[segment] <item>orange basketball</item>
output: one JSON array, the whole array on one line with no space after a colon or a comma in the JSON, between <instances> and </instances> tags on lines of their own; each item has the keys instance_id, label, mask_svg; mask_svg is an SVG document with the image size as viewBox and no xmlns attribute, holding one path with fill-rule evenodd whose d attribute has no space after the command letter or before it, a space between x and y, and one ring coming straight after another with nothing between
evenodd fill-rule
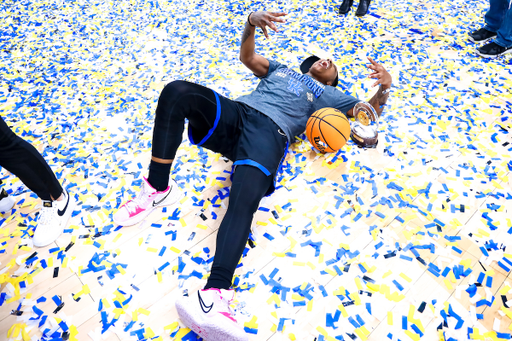
<instances>
[{"instance_id":1,"label":"orange basketball","mask_svg":"<svg viewBox=\"0 0 512 341\"><path fill-rule=\"evenodd\" d=\"M311 144L322 153L333 152L342 148L348 140L351 131L350 124L346 116L339 110L332 108L323 108L313 113L308 120L306 127L306 135Z\"/></svg>"}]
</instances>

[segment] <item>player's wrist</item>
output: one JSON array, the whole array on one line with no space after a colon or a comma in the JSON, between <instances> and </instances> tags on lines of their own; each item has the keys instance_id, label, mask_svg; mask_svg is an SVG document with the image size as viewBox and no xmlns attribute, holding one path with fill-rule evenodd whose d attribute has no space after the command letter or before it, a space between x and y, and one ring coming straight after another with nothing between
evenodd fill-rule
<instances>
[{"instance_id":1,"label":"player's wrist","mask_svg":"<svg viewBox=\"0 0 512 341\"><path fill-rule=\"evenodd\" d=\"M256 26L252 24L250 20L251 16L254 12L252 12L248 15L247 20L248 24L252 27L254 27Z\"/></svg>"},{"instance_id":2,"label":"player's wrist","mask_svg":"<svg viewBox=\"0 0 512 341\"><path fill-rule=\"evenodd\" d=\"M380 87L383 94L386 94L390 92L391 90L391 84L381 84Z\"/></svg>"}]
</instances>

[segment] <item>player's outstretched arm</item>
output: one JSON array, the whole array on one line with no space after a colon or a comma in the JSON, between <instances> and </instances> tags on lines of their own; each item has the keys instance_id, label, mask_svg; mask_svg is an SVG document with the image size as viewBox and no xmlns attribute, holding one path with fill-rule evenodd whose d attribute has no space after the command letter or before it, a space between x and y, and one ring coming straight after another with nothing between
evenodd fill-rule
<instances>
[{"instance_id":1,"label":"player's outstretched arm","mask_svg":"<svg viewBox=\"0 0 512 341\"><path fill-rule=\"evenodd\" d=\"M391 88L392 82L392 77L383 66L374 61L371 57L367 57L371 64L366 66L373 71L368 77L378 80L371 86L374 87L380 85L379 89L373 97L368 101L374 108L379 116L380 116L383 111L389 96L389 92ZM349 116L353 116L353 108L348 113Z\"/></svg>"},{"instance_id":2,"label":"player's outstretched arm","mask_svg":"<svg viewBox=\"0 0 512 341\"><path fill-rule=\"evenodd\" d=\"M240 59L244 65L252 71L256 76L260 77L264 76L268 73L269 63L267 59L262 56L255 53L255 28L260 27L268 40L267 26L278 33L278 29L273 22L286 22L282 17L287 13L279 13L262 11L264 12L253 12L248 17L242 37L240 52Z\"/></svg>"}]
</instances>

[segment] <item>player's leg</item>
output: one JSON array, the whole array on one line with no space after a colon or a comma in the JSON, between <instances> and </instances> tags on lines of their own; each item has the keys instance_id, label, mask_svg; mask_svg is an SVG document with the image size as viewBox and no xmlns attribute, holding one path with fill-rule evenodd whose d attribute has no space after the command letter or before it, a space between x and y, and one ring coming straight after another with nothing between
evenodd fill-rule
<instances>
[{"instance_id":1,"label":"player's leg","mask_svg":"<svg viewBox=\"0 0 512 341\"><path fill-rule=\"evenodd\" d=\"M25 185L42 199L43 205L38 218L38 222L33 240L35 246L44 246L51 243L60 236L71 215L74 205L74 201L62 187L51 169L39 152L30 144L18 136L10 129L2 118L0 118L0 165L19 178Z\"/></svg>"},{"instance_id":2,"label":"player's leg","mask_svg":"<svg viewBox=\"0 0 512 341\"><path fill-rule=\"evenodd\" d=\"M220 225L217 237L215 255L210 276L205 288L229 289L231 285L234 273L246 245L250 231L251 224L254 214L259 207L259 203L271 185L273 180L273 176L266 176L262 171L255 167L242 165L244 166L237 166L233 176L228 209Z\"/></svg>"},{"instance_id":3,"label":"player's leg","mask_svg":"<svg viewBox=\"0 0 512 341\"><path fill-rule=\"evenodd\" d=\"M492 42L482 46L477 49L477 54L486 58L495 58L502 55L512 53L512 11L509 0L490 0L490 8L485 17L486 26L479 31L486 33L484 37L488 40L495 37Z\"/></svg>"},{"instance_id":4,"label":"player's leg","mask_svg":"<svg viewBox=\"0 0 512 341\"><path fill-rule=\"evenodd\" d=\"M222 221L217 235L216 248L212 270L205 289L193 294L189 297L178 300L176 304L180 317L184 323L202 337L208 340L248 340L242 326L238 325L229 308L229 304L235 294L230 289L234 272L241 257L247 242L254 214L258 208L260 201L272 184L274 176L267 176L259 169L252 166L242 165L237 166L233 176L228 209Z\"/></svg>"},{"instance_id":5,"label":"player's leg","mask_svg":"<svg viewBox=\"0 0 512 341\"><path fill-rule=\"evenodd\" d=\"M233 125L231 121L237 120L238 115L237 108L238 104L219 95L212 90L200 85L184 81L174 81L166 86L161 93L156 111L153 135L152 153L148 178L143 180L142 190L136 198L127 202L114 215L114 222L120 225L129 226L140 222L156 208L160 206L173 205L181 199L182 193L175 181L170 178L170 170L177 151L181 143L186 119L189 121L189 137L192 142L203 146L217 152L223 152L223 148L232 148L232 143L227 143L222 140L235 134L234 130L229 128ZM216 134L216 130L222 130L222 134Z\"/></svg>"},{"instance_id":6,"label":"player's leg","mask_svg":"<svg viewBox=\"0 0 512 341\"><path fill-rule=\"evenodd\" d=\"M498 33L496 43L501 46L507 48L507 54L512 46L512 6L509 5L507 9L505 5L505 11L502 25L501 26L497 33Z\"/></svg>"}]
</instances>

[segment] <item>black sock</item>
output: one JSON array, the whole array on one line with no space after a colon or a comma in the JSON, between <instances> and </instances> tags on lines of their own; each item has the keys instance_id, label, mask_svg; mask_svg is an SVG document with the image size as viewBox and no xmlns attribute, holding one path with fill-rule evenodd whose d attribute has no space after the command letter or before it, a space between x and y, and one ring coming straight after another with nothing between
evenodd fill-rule
<instances>
[{"instance_id":1,"label":"black sock","mask_svg":"<svg viewBox=\"0 0 512 341\"><path fill-rule=\"evenodd\" d=\"M148 181L152 187L158 191L162 191L167 189L170 175L170 171L172 164L166 164L158 163L152 160L149 167L149 172Z\"/></svg>"},{"instance_id":2,"label":"black sock","mask_svg":"<svg viewBox=\"0 0 512 341\"><path fill-rule=\"evenodd\" d=\"M230 271L221 269L213 269L211 270L215 270L211 272L206 284L204 288L206 290L212 288L229 290L231 286L233 276L231 275Z\"/></svg>"}]
</instances>

